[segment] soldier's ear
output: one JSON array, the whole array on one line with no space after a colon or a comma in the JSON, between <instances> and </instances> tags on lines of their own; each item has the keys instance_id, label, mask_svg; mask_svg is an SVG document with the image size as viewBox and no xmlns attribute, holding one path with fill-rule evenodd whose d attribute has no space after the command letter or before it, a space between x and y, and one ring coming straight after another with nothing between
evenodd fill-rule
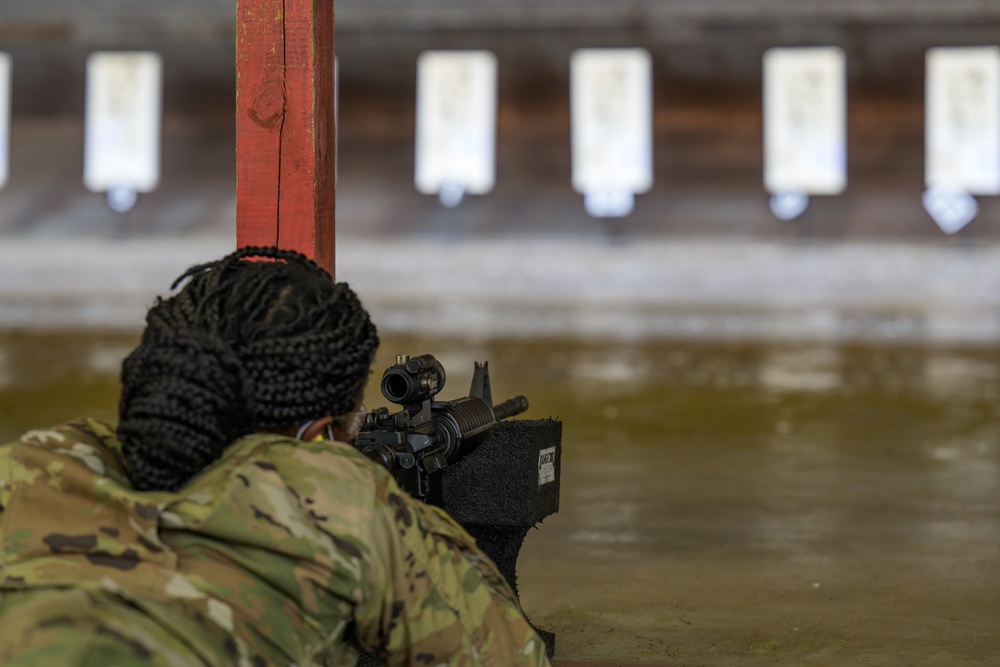
<instances>
[{"instance_id":1,"label":"soldier's ear","mask_svg":"<svg viewBox=\"0 0 1000 667\"><path fill-rule=\"evenodd\" d=\"M296 438L303 441L307 441L322 440L327 435L328 427L333 423L333 416L325 416L309 422L300 427L296 433Z\"/></svg>"}]
</instances>

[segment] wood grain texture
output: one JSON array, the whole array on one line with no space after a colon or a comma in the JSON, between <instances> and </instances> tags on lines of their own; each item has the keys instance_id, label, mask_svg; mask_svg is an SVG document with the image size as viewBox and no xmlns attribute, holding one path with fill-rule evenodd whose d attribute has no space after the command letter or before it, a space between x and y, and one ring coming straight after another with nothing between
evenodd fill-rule
<instances>
[{"instance_id":1,"label":"wood grain texture","mask_svg":"<svg viewBox=\"0 0 1000 667\"><path fill-rule=\"evenodd\" d=\"M335 208L333 82L333 0L239 0L237 7L237 245L275 245L305 253L333 274Z\"/></svg>"}]
</instances>

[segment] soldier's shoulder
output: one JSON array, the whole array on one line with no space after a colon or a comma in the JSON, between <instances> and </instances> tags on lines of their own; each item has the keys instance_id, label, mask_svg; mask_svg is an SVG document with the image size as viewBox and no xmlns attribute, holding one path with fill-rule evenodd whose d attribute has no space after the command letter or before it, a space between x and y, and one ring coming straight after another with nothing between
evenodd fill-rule
<instances>
[{"instance_id":1,"label":"soldier's shoulder","mask_svg":"<svg viewBox=\"0 0 1000 667\"><path fill-rule=\"evenodd\" d=\"M221 502L210 502L203 508L185 505L185 511L192 516L221 512L229 514L249 511L253 514L245 522L245 526L262 526L257 518L267 514L269 526L284 525L295 535L306 524L319 526L324 533L337 536L339 542L354 544L351 553L366 553L369 533L377 512L379 480L386 472L349 445L329 441L302 442L292 438L270 434L249 435L233 444L218 463L187 487L186 498L191 499L209 494Z\"/></svg>"},{"instance_id":2,"label":"soldier's shoulder","mask_svg":"<svg viewBox=\"0 0 1000 667\"><path fill-rule=\"evenodd\" d=\"M307 442L288 436L264 433L260 433L247 436L240 440L235 448L256 461L267 461L276 466L300 467L305 464L316 466L318 470L334 470L369 475L373 473L373 462L349 444L333 441L319 441Z\"/></svg>"},{"instance_id":3,"label":"soldier's shoulder","mask_svg":"<svg viewBox=\"0 0 1000 667\"><path fill-rule=\"evenodd\" d=\"M112 422L88 417L84 417L44 428L32 429L25 432L16 440L8 444L18 443L53 448L65 447L80 442L97 445L120 450L121 446L116 434L116 425Z\"/></svg>"},{"instance_id":4,"label":"soldier's shoulder","mask_svg":"<svg viewBox=\"0 0 1000 667\"><path fill-rule=\"evenodd\" d=\"M271 434L255 434L244 438L237 443L232 454L254 468L273 472L283 478L292 486L307 486L336 484L342 486L354 486L376 490L384 486L385 480L392 477L385 468L376 464L349 444L333 441L304 442L290 437Z\"/></svg>"},{"instance_id":5,"label":"soldier's shoulder","mask_svg":"<svg viewBox=\"0 0 1000 667\"><path fill-rule=\"evenodd\" d=\"M81 418L45 428L33 429L22 434L18 439L8 443L5 448L10 456L20 458L19 452L25 448L37 453L29 458L52 456L66 456L78 459L90 469L124 482L125 478L124 465L121 453L121 444L117 437L114 423L92 418Z\"/></svg>"}]
</instances>

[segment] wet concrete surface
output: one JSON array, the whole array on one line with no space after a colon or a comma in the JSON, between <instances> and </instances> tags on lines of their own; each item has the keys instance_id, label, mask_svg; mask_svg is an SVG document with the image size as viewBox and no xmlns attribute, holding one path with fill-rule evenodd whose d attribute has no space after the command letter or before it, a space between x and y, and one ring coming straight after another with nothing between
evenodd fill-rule
<instances>
[{"instance_id":1,"label":"wet concrete surface","mask_svg":"<svg viewBox=\"0 0 1000 667\"><path fill-rule=\"evenodd\" d=\"M532 402L526 418L559 417L565 424L560 512L529 534L519 564L519 583L526 612L538 626L557 633L557 660L566 665L628 664L712 666L749 665L990 665L1000 660L1000 355L995 347L790 343L607 342L559 338L469 340L387 334L374 365L379 370L397 353L434 353L450 373L442 398L464 396L475 360L490 360L495 397L524 393ZM117 364L137 338L137 332L102 333L91 331L0 333L0 439L5 440L25 429L84 414L111 417L115 412ZM371 407L382 404L374 385L368 390Z\"/></svg>"}]
</instances>

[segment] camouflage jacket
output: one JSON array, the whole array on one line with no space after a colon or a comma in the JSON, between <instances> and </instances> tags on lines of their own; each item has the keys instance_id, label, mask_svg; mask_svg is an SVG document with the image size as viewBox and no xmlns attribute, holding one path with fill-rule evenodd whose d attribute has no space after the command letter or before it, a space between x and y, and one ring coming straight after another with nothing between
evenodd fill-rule
<instances>
[{"instance_id":1,"label":"camouflage jacket","mask_svg":"<svg viewBox=\"0 0 1000 667\"><path fill-rule=\"evenodd\" d=\"M527 623L509 586L464 530L439 509L415 501L399 489L390 474L344 443L306 442L264 433L237 440L219 460L177 493L134 491L124 475L119 443L111 426L94 420L83 420L28 434L0 450L0 664L56 664L60 636L89 642L95 637L118 642L135 655L137 664L222 666L227 665L354 665L358 646L376 647L387 665L548 665L543 643ZM38 657L17 662L15 655Z\"/></svg>"}]
</instances>

